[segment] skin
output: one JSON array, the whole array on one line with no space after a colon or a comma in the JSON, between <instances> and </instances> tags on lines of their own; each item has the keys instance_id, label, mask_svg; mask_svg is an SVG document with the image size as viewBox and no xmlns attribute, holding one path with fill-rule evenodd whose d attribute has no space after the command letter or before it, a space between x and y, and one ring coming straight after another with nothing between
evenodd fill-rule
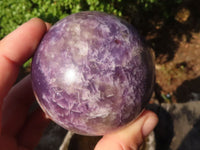
<instances>
[{"instance_id":1,"label":"skin","mask_svg":"<svg viewBox=\"0 0 200 150\"><path fill-rule=\"evenodd\" d=\"M32 90L30 77L29 75L22 80L18 83L13 86L15 82L18 75L19 69L22 64L32 56L37 46L45 33L50 28L50 24L46 23L41 20L37 18L34 18L29 21L25 23L0 41L0 111L0 150L33 150L38 143L41 136L44 130L48 124L50 120L47 119L39 107L31 113L29 109L31 105L35 100ZM144 110L138 118L134 121L129 124L125 127L104 136L96 145L95 150L137 150L142 143L144 139L154 128L158 122L158 118L154 113L150 111Z\"/></svg>"}]
</instances>

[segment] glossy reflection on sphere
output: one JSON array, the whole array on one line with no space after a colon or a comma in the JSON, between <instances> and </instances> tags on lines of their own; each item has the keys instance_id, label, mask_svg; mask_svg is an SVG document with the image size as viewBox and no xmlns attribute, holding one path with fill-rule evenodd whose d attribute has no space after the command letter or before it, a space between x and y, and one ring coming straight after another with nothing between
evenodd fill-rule
<instances>
[{"instance_id":1,"label":"glossy reflection on sphere","mask_svg":"<svg viewBox=\"0 0 200 150\"><path fill-rule=\"evenodd\" d=\"M130 25L114 16L98 12L80 12L69 16L56 23L46 34L42 40L34 56L32 64L32 84L35 95L40 105L46 114L54 121L61 126L78 134L91 135L102 135L118 128L128 123L136 117L141 111L150 98L152 91L152 87L154 80L154 69L152 59L150 54L143 44L135 29Z\"/></svg>"}]
</instances>

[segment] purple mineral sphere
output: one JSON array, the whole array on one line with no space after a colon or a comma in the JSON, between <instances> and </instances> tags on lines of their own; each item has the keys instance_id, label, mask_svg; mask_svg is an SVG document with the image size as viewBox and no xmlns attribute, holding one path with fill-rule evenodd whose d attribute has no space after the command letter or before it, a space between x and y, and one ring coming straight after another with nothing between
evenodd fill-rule
<instances>
[{"instance_id":1,"label":"purple mineral sphere","mask_svg":"<svg viewBox=\"0 0 200 150\"><path fill-rule=\"evenodd\" d=\"M150 98L151 96L154 80L154 68L152 58L149 51L144 45L136 30L131 25L120 19L114 16L99 12L93 12L87 11L73 14L57 22L46 34L39 45L32 62L32 83L34 92L37 99L44 112L55 122L66 129L79 134L88 135L102 135L114 130L128 123L135 118L136 118Z\"/></svg>"}]
</instances>

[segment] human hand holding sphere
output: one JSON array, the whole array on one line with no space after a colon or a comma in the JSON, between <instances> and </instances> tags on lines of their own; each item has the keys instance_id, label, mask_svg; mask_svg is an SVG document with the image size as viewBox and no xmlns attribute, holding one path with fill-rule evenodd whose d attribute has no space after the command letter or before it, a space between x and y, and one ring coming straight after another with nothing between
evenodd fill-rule
<instances>
[{"instance_id":1,"label":"human hand holding sphere","mask_svg":"<svg viewBox=\"0 0 200 150\"><path fill-rule=\"evenodd\" d=\"M29 77L24 80L12 88L8 94L10 88L14 82L17 74L18 66L16 68L9 60L13 60L19 64L21 64L25 61L32 55L43 35L46 31L46 27L42 28L44 24L41 20L37 19L33 19L20 27L15 31L0 41L0 47L1 51L0 54L1 58L5 56L10 59L8 60L2 59L0 59L0 70L6 67L9 72L1 72L1 80L2 80L0 88L1 92L1 100L2 104L4 98L4 103L7 101L7 105L4 104L0 106L4 106L1 116L2 116L1 136L0 145L1 149L3 149L5 145L10 146L15 145L17 147L24 145L28 145L25 147L34 147L38 140L41 135L41 132L28 132L31 131L27 129L21 130L25 127L23 122L19 126L15 121L15 125L13 125L12 118L17 117L17 115L21 116L24 120L28 119L30 121L35 118L27 118L26 113L20 113L22 111L21 106L23 105L23 108L29 108L30 105L24 105L22 99L18 99L15 95L23 95L25 101L30 99L30 104L33 99L33 94L25 95L29 92L23 93L22 88L23 86L28 91L32 90L26 86L30 87L30 79ZM136 148L143 140L143 136L147 135L152 131L155 126L157 122L157 118L154 113L148 111L144 111L139 117L124 127L119 130L110 133L105 135L103 139L98 143L96 149L104 149L118 147L120 150L119 142L126 147L128 145L135 145ZM20 135L21 139L20 142L15 143L14 140L19 141L19 136L17 137L12 134L8 134L6 126L15 131L19 134L19 128L23 133L24 137ZM14 108L9 107L14 105L14 103L18 103L19 113L14 113L12 111ZM41 121L28 127L34 129L38 123L38 125L43 124L43 128L41 127L43 130L45 123ZM32 137L39 137L34 140L31 138L25 138L25 135ZM42 113L36 115L35 120L39 118L46 118L40 117ZM12 112L9 117L6 112ZM15 139L11 142L7 139ZM27 40L26 44L24 44L25 39ZM32 140L34 144L30 144ZM9 150L9 147L5 148ZM13 55L13 53L16 54L18 55ZM151 120L150 122L147 120Z\"/></svg>"}]
</instances>

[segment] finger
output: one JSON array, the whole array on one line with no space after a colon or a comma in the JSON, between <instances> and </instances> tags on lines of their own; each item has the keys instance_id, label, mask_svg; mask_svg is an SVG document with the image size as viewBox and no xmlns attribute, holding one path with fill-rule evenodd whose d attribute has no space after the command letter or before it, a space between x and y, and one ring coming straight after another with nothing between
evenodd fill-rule
<instances>
[{"instance_id":1,"label":"finger","mask_svg":"<svg viewBox=\"0 0 200 150\"><path fill-rule=\"evenodd\" d=\"M39 140L43 133L45 128L49 124L50 120L46 118L44 114L41 109L38 109L37 111L33 113L31 117L28 118L28 120L25 125L21 131L18 135L18 144L21 146L25 147L29 149L32 149L38 144Z\"/></svg>"},{"instance_id":2,"label":"finger","mask_svg":"<svg viewBox=\"0 0 200 150\"><path fill-rule=\"evenodd\" d=\"M47 22L45 22L45 24L48 31L51 27L53 25Z\"/></svg>"},{"instance_id":3,"label":"finger","mask_svg":"<svg viewBox=\"0 0 200 150\"><path fill-rule=\"evenodd\" d=\"M35 18L29 21L21 26L1 40L0 43L0 71L1 69L0 78L0 105L2 102L2 100L15 81L18 74L19 67L30 57L31 57L40 41L44 34L47 30L47 26L46 25L42 20Z\"/></svg>"},{"instance_id":4,"label":"finger","mask_svg":"<svg viewBox=\"0 0 200 150\"><path fill-rule=\"evenodd\" d=\"M158 122L158 118L155 113L154 113L150 111L144 111L137 119L126 126L114 132L104 136L97 144L95 148L95 150L135 150L139 149L139 147L143 142L144 138L153 130Z\"/></svg>"},{"instance_id":5,"label":"finger","mask_svg":"<svg viewBox=\"0 0 200 150\"><path fill-rule=\"evenodd\" d=\"M18 150L18 146L16 141L14 137L5 136L1 136L0 134L0 149L3 150Z\"/></svg>"},{"instance_id":6,"label":"finger","mask_svg":"<svg viewBox=\"0 0 200 150\"><path fill-rule=\"evenodd\" d=\"M4 101L4 103L2 109L2 130L1 134L4 135L9 135L13 136L16 135L23 125L27 116L29 109L31 105L35 100L34 95L32 91L32 89L30 75L29 75L26 77L13 87L5 98Z\"/></svg>"}]
</instances>

